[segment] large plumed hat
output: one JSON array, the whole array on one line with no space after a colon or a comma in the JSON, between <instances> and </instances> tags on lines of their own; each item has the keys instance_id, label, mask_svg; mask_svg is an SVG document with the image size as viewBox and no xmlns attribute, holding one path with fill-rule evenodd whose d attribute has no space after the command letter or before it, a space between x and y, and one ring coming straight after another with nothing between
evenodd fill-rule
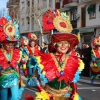
<instances>
[{"instance_id":1,"label":"large plumed hat","mask_svg":"<svg viewBox=\"0 0 100 100\"><path fill-rule=\"evenodd\" d=\"M93 44L93 46L100 46L100 35L97 36L96 35L92 42Z\"/></svg>"},{"instance_id":2,"label":"large plumed hat","mask_svg":"<svg viewBox=\"0 0 100 100\"><path fill-rule=\"evenodd\" d=\"M19 26L15 20L14 22L10 16L3 16L5 17L1 17L0 20L0 41L1 43L6 42L12 42L16 41L20 38L19 31Z\"/></svg>"},{"instance_id":3,"label":"large plumed hat","mask_svg":"<svg viewBox=\"0 0 100 100\"><path fill-rule=\"evenodd\" d=\"M33 41L34 41L36 45L38 44L37 35L36 37L35 33L29 32L28 34L29 44Z\"/></svg>"},{"instance_id":4,"label":"large plumed hat","mask_svg":"<svg viewBox=\"0 0 100 100\"><path fill-rule=\"evenodd\" d=\"M52 10L48 10L44 15L43 18L42 22L43 20L43 30L46 31L55 30L55 29L58 31L54 32L53 33L51 37L51 44L50 44L53 48L53 44L57 43L55 42L64 41L68 41L70 45L70 46L69 50L73 49L79 42L77 35L73 34L72 31L73 29L71 24L69 20L69 16L65 15L67 14L63 12L61 14L58 10L50 11Z\"/></svg>"}]
</instances>

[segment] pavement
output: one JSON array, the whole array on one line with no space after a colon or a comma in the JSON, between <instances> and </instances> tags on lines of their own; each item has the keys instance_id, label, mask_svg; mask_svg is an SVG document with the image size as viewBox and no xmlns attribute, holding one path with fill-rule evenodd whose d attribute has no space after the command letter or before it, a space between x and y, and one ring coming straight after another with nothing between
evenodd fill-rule
<instances>
[{"instance_id":1,"label":"pavement","mask_svg":"<svg viewBox=\"0 0 100 100\"><path fill-rule=\"evenodd\" d=\"M91 83L91 79L92 78L88 77L81 76L79 82L82 82ZM96 84L100 84L100 79L95 79L94 82Z\"/></svg>"},{"instance_id":2,"label":"pavement","mask_svg":"<svg viewBox=\"0 0 100 100\"><path fill-rule=\"evenodd\" d=\"M81 76L79 82L91 83L91 79L92 78L88 77ZM100 79L95 79L94 82L96 84L100 84ZM26 83L27 80L22 74L22 78ZM41 81L43 85L45 84L43 83L45 82Z\"/></svg>"}]
</instances>

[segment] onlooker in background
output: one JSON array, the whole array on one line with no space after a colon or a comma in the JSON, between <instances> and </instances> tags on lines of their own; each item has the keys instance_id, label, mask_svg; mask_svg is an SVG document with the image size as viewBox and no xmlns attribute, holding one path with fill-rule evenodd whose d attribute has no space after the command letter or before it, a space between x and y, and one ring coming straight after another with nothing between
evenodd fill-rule
<instances>
[{"instance_id":1,"label":"onlooker in background","mask_svg":"<svg viewBox=\"0 0 100 100\"><path fill-rule=\"evenodd\" d=\"M48 53L48 45L44 42L42 42L42 45L40 50L44 53Z\"/></svg>"},{"instance_id":2,"label":"onlooker in background","mask_svg":"<svg viewBox=\"0 0 100 100\"><path fill-rule=\"evenodd\" d=\"M90 71L89 67L90 69L91 56L91 46L88 45L90 44L84 43L83 42L81 53L81 58L83 61L85 65L85 67L82 73L83 76L89 77L90 75Z\"/></svg>"}]
</instances>

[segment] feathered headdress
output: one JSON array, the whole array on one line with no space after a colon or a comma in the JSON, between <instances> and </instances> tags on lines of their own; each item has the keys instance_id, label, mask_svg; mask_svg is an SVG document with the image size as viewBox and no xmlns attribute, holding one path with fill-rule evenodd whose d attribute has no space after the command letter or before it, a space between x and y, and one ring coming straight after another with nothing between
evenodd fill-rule
<instances>
[{"instance_id":1,"label":"feathered headdress","mask_svg":"<svg viewBox=\"0 0 100 100\"><path fill-rule=\"evenodd\" d=\"M100 35L98 36L96 36L93 40L92 42L94 46L95 46L99 45L100 47Z\"/></svg>"},{"instance_id":2,"label":"feathered headdress","mask_svg":"<svg viewBox=\"0 0 100 100\"><path fill-rule=\"evenodd\" d=\"M5 17L1 17L0 20L0 42L9 41L16 41L20 38L19 33L19 26L16 21L12 21L12 18L9 16L3 16Z\"/></svg>"},{"instance_id":3,"label":"feathered headdress","mask_svg":"<svg viewBox=\"0 0 100 100\"><path fill-rule=\"evenodd\" d=\"M58 31L54 32L53 31L51 42L51 44L55 44L57 42L61 41L65 41L65 40L69 42L70 46L69 50L73 49L79 42L77 35L71 33L73 29L71 24L69 20L69 16L65 15L67 14L63 12L61 14L58 10L50 11L52 10L48 10L44 15L42 20L43 22L43 30L46 31L55 30L55 29Z\"/></svg>"},{"instance_id":4,"label":"feathered headdress","mask_svg":"<svg viewBox=\"0 0 100 100\"><path fill-rule=\"evenodd\" d=\"M28 45L29 41L27 37L26 36L22 36L21 41L21 45Z\"/></svg>"},{"instance_id":5,"label":"feathered headdress","mask_svg":"<svg viewBox=\"0 0 100 100\"><path fill-rule=\"evenodd\" d=\"M30 39L33 40L31 39L36 40L37 40L37 37L34 33L30 32L29 31L28 36L29 41Z\"/></svg>"},{"instance_id":6,"label":"feathered headdress","mask_svg":"<svg viewBox=\"0 0 100 100\"><path fill-rule=\"evenodd\" d=\"M28 33L29 44L33 41L36 43L34 44L38 44L37 36L33 33L31 32Z\"/></svg>"}]
</instances>

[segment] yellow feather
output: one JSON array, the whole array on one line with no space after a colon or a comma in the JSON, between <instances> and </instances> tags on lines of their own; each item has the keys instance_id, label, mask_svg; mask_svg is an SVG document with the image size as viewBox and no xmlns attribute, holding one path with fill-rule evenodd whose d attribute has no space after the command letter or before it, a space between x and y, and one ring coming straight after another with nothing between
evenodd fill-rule
<instances>
[{"instance_id":1,"label":"yellow feather","mask_svg":"<svg viewBox=\"0 0 100 100\"><path fill-rule=\"evenodd\" d=\"M78 60L80 61L80 66L78 68L81 72L84 68L84 64L82 60Z\"/></svg>"},{"instance_id":2,"label":"yellow feather","mask_svg":"<svg viewBox=\"0 0 100 100\"><path fill-rule=\"evenodd\" d=\"M77 36L80 43L80 32L78 32Z\"/></svg>"},{"instance_id":3,"label":"yellow feather","mask_svg":"<svg viewBox=\"0 0 100 100\"><path fill-rule=\"evenodd\" d=\"M73 100L79 100L79 95L76 93L75 92Z\"/></svg>"},{"instance_id":4,"label":"yellow feather","mask_svg":"<svg viewBox=\"0 0 100 100\"><path fill-rule=\"evenodd\" d=\"M36 96L37 95L35 99L36 100L50 100L48 93L44 90L40 92L36 92Z\"/></svg>"}]
</instances>

